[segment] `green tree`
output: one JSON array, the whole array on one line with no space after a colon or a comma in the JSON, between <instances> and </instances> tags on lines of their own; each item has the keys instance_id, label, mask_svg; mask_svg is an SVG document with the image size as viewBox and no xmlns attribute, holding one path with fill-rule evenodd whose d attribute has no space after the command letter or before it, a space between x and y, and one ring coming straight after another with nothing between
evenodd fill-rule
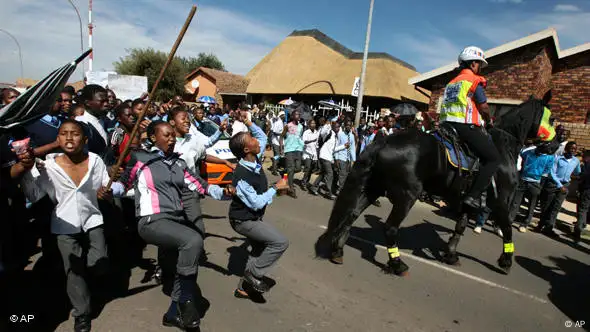
<instances>
[{"instance_id":1,"label":"green tree","mask_svg":"<svg viewBox=\"0 0 590 332\"><path fill-rule=\"evenodd\" d=\"M181 62L182 61L186 69L189 73L200 67L205 67L218 70L225 71L225 68L222 62L213 54L199 53L195 59L195 57L181 58Z\"/></svg>"},{"instance_id":2,"label":"green tree","mask_svg":"<svg viewBox=\"0 0 590 332\"><path fill-rule=\"evenodd\" d=\"M211 54L199 53L197 58L191 57L175 57L169 66L160 84L156 93L155 100L163 101L167 101L176 95L182 95L184 92L185 76L195 69L202 66L215 69L224 70L224 65L215 55ZM148 80L148 88L150 91L167 59L167 53L148 48L146 49L135 48L128 50L128 55L119 59L114 65L115 71L120 74L125 75L147 76Z\"/></svg>"}]
</instances>

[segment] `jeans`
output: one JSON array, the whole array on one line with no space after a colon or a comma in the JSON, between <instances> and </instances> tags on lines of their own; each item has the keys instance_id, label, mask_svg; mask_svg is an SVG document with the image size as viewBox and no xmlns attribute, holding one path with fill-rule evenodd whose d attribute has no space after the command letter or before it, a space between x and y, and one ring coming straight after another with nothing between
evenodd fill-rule
<instances>
[{"instance_id":1,"label":"jeans","mask_svg":"<svg viewBox=\"0 0 590 332\"><path fill-rule=\"evenodd\" d=\"M489 219L490 211L487 209L483 209L477 216L477 217L475 225L477 227L483 227L488 219Z\"/></svg>"},{"instance_id":2,"label":"jeans","mask_svg":"<svg viewBox=\"0 0 590 332\"><path fill-rule=\"evenodd\" d=\"M491 181L492 176L494 175L501 162L500 155L496 147L485 129L467 124L459 123L449 122L456 130L461 140L466 143L471 150L479 157L481 163L479 171L476 176L470 189L466 195L473 198L479 198L482 192L487 188Z\"/></svg>"},{"instance_id":3,"label":"jeans","mask_svg":"<svg viewBox=\"0 0 590 332\"><path fill-rule=\"evenodd\" d=\"M544 205L542 207L541 218L539 226L546 226L550 228L554 227L557 217L562 205L568 194L567 187L568 184L563 184L563 188L566 188L565 192L562 192L556 185L553 180L547 180L544 188L543 188L545 199Z\"/></svg>"},{"instance_id":4,"label":"jeans","mask_svg":"<svg viewBox=\"0 0 590 332\"><path fill-rule=\"evenodd\" d=\"M541 191L541 187L540 183L533 182L529 182L521 179L515 193L512 204L510 212L509 219L513 223L517 214L518 214L523 197L527 191L530 195L530 200L528 206L528 210L527 215L523 221L522 220L521 225L525 227L529 225L533 217L538 198Z\"/></svg>"},{"instance_id":5,"label":"jeans","mask_svg":"<svg viewBox=\"0 0 590 332\"><path fill-rule=\"evenodd\" d=\"M302 151L293 151L285 153L286 163L286 169L288 176L288 183L290 188L293 189L294 174L301 171L302 155Z\"/></svg>"},{"instance_id":6,"label":"jeans","mask_svg":"<svg viewBox=\"0 0 590 332\"><path fill-rule=\"evenodd\" d=\"M246 221L230 220L230 224L235 231L250 240L252 248L246 264L245 271L260 279L265 276L269 269L274 265L287 249L289 245L288 239L283 235L273 226L260 220L250 220Z\"/></svg>"},{"instance_id":7,"label":"jeans","mask_svg":"<svg viewBox=\"0 0 590 332\"><path fill-rule=\"evenodd\" d=\"M304 169L305 171L304 176L302 180L302 186L304 186L308 185L314 168L317 162L317 160L313 160L310 158L306 158L308 159L303 159Z\"/></svg>"},{"instance_id":8,"label":"jeans","mask_svg":"<svg viewBox=\"0 0 590 332\"><path fill-rule=\"evenodd\" d=\"M588 212L590 205L590 188L582 191L579 194L577 205L577 220L576 231L580 233L585 229L586 224L588 216Z\"/></svg>"}]
</instances>

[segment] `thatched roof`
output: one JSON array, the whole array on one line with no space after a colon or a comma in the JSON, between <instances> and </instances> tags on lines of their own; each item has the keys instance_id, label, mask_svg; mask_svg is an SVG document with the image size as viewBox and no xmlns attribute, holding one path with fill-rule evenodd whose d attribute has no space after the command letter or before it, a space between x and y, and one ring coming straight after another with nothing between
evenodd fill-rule
<instances>
[{"instance_id":1,"label":"thatched roof","mask_svg":"<svg viewBox=\"0 0 590 332\"><path fill-rule=\"evenodd\" d=\"M186 76L186 81L190 81L200 73L204 73L205 75L209 76L216 85L219 94L245 94L248 86L249 80L243 76L219 70L204 67L200 67L195 70Z\"/></svg>"},{"instance_id":2,"label":"thatched roof","mask_svg":"<svg viewBox=\"0 0 590 332\"><path fill-rule=\"evenodd\" d=\"M284 40L259 62L245 77L251 80L247 90L248 94L305 94L350 95L355 81L355 77L360 77L362 54L354 52L317 30L307 30L303 31L295 31ZM421 93L408 84L408 79L418 74L414 67L386 53L369 53L367 67L365 86L365 96L384 97L399 100L408 99L428 104L429 96Z\"/></svg>"}]
</instances>

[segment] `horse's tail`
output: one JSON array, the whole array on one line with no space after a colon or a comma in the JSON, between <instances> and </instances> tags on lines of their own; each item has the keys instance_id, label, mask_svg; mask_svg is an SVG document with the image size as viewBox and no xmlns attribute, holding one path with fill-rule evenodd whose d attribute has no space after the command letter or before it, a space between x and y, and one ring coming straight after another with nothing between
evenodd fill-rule
<instances>
[{"instance_id":1,"label":"horse's tail","mask_svg":"<svg viewBox=\"0 0 590 332\"><path fill-rule=\"evenodd\" d=\"M379 186L375 186L371 176L373 168L377 160L379 151L385 146L385 140L378 142L373 142L360 154L348 175L344 184L342 187L333 207L327 228L323 235L318 239L315 245L316 256L325 258L329 257L332 244L343 236L348 232L348 226L350 226L362 211L358 211L359 199L364 196L373 201L384 194L374 191Z\"/></svg>"}]
</instances>

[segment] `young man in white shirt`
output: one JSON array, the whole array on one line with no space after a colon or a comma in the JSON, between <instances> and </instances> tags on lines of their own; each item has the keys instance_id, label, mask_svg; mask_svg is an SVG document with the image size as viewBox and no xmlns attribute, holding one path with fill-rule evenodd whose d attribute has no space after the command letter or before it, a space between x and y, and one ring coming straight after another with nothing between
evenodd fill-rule
<instances>
[{"instance_id":1,"label":"young man in white shirt","mask_svg":"<svg viewBox=\"0 0 590 332\"><path fill-rule=\"evenodd\" d=\"M73 307L73 315L75 319L74 331L79 332L91 331L91 322L90 293L85 277L88 271L100 276L106 273L106 261L107 255L103 227L103 218L98 205L98 199L110 200L114 191L119 195L124 191L119 183L113 185L113 191L106 188L109 178L106 166L99 156L91 152L84 152L84 147L88 140L81 123L69 119L64 121L59 130L57 139L62 153L49 154L40 168L36 182L39 188L44 189L56 204L51 220L51 232L57 236L57 244L62 257L67 281L67 292ZM84 243L88 243L88 252L84 253Z\"/></svg>"},{"instance_id":2,"label":"young man in white shirt","mask_svg":"<svg viewBox=\"0 0 590 332\"><path fill-rule=\"evenodd\" d=\"M324 138L324 142L320 149L319 155L319 159L321 172L314 182L312 187L310 189L310 193L317 196L319 188L319 185L323 180L327 189L327 197L332 200L336 198L332 190L333 184L333 173L334 153L348 148L349 147L348 143L340 146L336 146L337 142L337 135L340 131L340 124L337 122L332 122L332 131Z\"/></svg>"},{"instance_id":3,"label":"young man in white shirt","mask_svg":"<svg viewBox=\"0 0 590 332\"><path fill-rule=\"evenodd\" d=\"M277 171L278 161L280 157L280 140L285 124L284 122L285 118L285 111L280 111L277 116L272 118L271 123L271 143L273 154L272 164L271 171L274 176L278 175Z\"/></svg>"},{"instance_id":4,"label":"young man in white shirt","mask_svg":"<svg viewBox=\"0 0 590 332\"><path fill-rule=\"evenodd\" d=\"M305 145L303 153L303 162L305 171L304 176L301 183L301 189L305 191L310 184L309 183L313 169L314 169L318 159L318 146L319 132L316 128L316 124L315 120L311 119L308 124L310 128L303 132L302 138Z\"/></svg>"}]
</instances>

